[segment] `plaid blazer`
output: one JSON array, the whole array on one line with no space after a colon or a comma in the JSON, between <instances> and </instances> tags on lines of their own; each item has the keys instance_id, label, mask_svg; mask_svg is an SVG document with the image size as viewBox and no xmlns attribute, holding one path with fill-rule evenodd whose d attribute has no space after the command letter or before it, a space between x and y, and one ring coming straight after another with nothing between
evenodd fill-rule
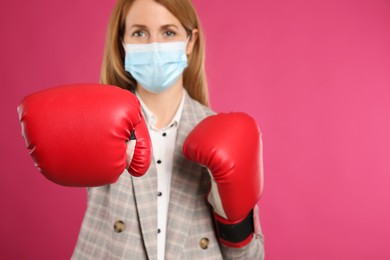
<instances>
[{"instance_id":1,"label":"plaid blazer","mask_svg":"<svg viewBox=\"0 0 390 260\"><path fill-rule=\"evenodd\" d=\"M141 177L133 177L125 171L115 184L88 189L88 206L86 211L72 259L157 259L157 184L156 167L153 161L147 173ZM176 143L172 176L168 217L165 259L175 259L263 259L263 238L259 229L258 233L249 245L241 249L230 248L219 244L215 234L213 220L209 206L205 199L205 195L208 191L210 183L209 175L201 172L206 169L195 163L186 160L182 154L182 145L189 132L204 118L213 113L206 107L194 100L187 94L178 131Z\"/></svg>"}]
</instances>

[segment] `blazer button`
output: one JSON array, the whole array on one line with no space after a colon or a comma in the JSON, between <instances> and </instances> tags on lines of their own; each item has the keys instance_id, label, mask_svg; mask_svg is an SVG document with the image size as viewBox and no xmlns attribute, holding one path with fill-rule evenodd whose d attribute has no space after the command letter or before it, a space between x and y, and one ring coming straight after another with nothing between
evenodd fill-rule
<instances>
[{"instance_id":1,"label":"blazer button","mask_svg":"<svg viewBox=\"0 0 390 260\"><path fill-rule=\"evenodd\" d=\"M114 223L114 228L115 232L120 233L124 231L126 226L125 227L125 223L123 221L119 220Z\"/></svg>"},{"instance_id":2,"label":"blazer button","mask_svg":"<svg viewBox=\"0 0 390 260\"><path fill-rule=\"evenodd\" d=\"M199 242L200 247L203 249L207 249L209 245L209 239L207 238L202 238Z\"/></svg>"}]
</instances>

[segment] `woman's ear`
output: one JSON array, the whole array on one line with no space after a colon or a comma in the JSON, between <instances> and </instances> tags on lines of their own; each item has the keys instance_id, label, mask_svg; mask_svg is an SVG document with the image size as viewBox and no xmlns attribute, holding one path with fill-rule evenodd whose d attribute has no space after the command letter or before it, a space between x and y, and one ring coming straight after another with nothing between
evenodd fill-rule
<instances>
[{"instance_id":1,"label":"woman's ear","mask_svg":"<svg viewBox=\"0 0 390 260\"><path fill-rule=\"evenodd\" d=\"M190 37L187 44L186 50L186 54L189 55L192 53L193 49L194 46L198 38L198 31L197 29L193 29L191 33Z\"/></svg>"}]
</instances>

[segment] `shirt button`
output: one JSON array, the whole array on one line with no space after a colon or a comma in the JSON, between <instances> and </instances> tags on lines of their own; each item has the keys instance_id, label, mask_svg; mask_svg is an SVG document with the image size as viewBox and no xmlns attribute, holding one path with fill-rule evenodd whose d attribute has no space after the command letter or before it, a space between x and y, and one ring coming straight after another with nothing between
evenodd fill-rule
<instances>
[{"instance_id":1,"label":"shirt button","mask_svg":"<svg viewBox=\"0 0 390 260\"><path fill-rule=\"evenodd\" d=\"M164 137L167 135L165 132L161 135Z\"/></svg>"},{"instance_id":2,"label":"shirt button","mask_svg":"<svg viewBox=\"0 0 390 260\"><path fill-rule=\"evenodd\" d=\"M157 231L158 234L162 232L161 231L159 228Z\"/></svg>"},{"instance_id":3,"label":"shirt button","mask_svg":"<svg viewBox=\"0 0 390 260\"><path fill-rule=\"evenodd\" d=\"M161 197L162 196L162 192L158 192L157 195L157 196Z\"/></svg>"},{"instance_id":4,"label":"shirt button","mask_svg":"<svg viewBox=\"0 0 390 260\"><path fill-rule=\"evenodd\" d=\"M125 223L123 221L119 220L114 223L114 228L115 232L120 233L124 231L126 226L125 227Z\"/></svg>"},{"instance_id":5,"label":"shirt button","mask_svg":"<svg viewBox=\"0 0 390 260\"><path fill-rule=\"evenodd\" d=\"M162 163L161 160L157 160L157 164L161 164Z\"/></svg>"}]
</instances>

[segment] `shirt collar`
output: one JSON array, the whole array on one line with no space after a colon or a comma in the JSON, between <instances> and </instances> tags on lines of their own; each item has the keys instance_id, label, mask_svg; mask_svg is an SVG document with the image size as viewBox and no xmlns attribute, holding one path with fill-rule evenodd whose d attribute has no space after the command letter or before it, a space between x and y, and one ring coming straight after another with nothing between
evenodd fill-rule
<instances>
[{"instance_id":1,"label":"shirt collar","mask_svg":"<svg viewBox=\"0 0 390 260\"><path fill-rule=\"evenodd\" d=\"M156 121L157 121L156 117L143 101L137 92L136 91L136 95L140 102L142 112L143 112L147 124L151 129L155 129ZM183 89L183 93L181 101L177 110L175 114L169 124L162 129L164 129L169 127L174 126L178 127L180 122L181 117L183 110L185 99L185 89Z\"/></svg>"}]
</instances>

